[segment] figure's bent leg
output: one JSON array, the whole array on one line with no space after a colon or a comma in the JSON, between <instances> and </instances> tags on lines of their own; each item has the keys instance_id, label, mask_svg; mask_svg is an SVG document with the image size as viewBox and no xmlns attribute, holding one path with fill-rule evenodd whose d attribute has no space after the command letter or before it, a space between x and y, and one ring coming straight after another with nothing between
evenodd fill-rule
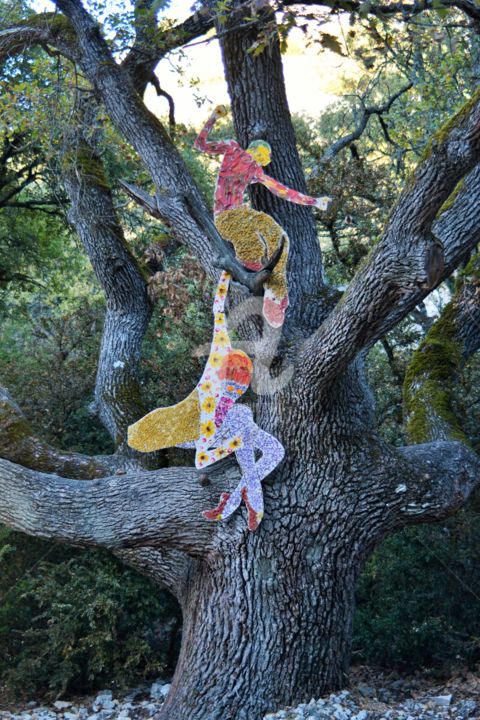
<instances>
[{"instance_id":1,"label":"figure's bent leg","mask_svg":"<svg viewBox=\"0 0 480 720\"><path fill-rule=\"evenodd\" d=\"M220 520L227 519L240 506L242 499L242 494L244 486L243 477L232 493L222 493L219 504L215 508L203 512L202 515L209 520Z\"/></svg>"},{"instance_id":2,"label":"figure's bent leg","mask_svg":"<svg viewBox=\"0 0 480 720\"><path fill-rule=\"evenodd\" d=\"M256 530L263 517L264 513L263 493L261 483L262 478L258 472L258 463L255 462L255 446L250 446L248 450L242 449L236 453L236 457L242 470L244 485L242 489L242 496L248 511L248 528L252 531ZM257 436L255 432L254 436L256 441Z\"/></svg>"}]
</instances>

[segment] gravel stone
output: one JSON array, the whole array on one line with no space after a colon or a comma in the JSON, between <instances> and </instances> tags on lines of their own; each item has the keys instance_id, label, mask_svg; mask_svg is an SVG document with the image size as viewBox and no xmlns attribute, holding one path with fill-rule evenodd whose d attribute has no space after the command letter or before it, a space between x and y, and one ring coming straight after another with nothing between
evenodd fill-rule
<instances>
[{"instance_id":1,"label":"gravel stone","mask_svg":"<svg viewBox=\"0 0 480 720\"><path fill-rule=\"evenodd\" d=\"M452 701L453 697L450 693L449 695L444 695L433 697L432 700L433 704L437 706L446 707L450 706Z\"/></svg>"},{"instance_id":2,"label":"gravel stone","mask_svg":"<svg viewBox=\"0 0 480 720\"><path fill-rule=\"evenodd\" d=\"M418 678L408 679L385 679L385 676L375 677L375 688L371 683L371 676L367 675L367 681L359 682L349 690L329 694L320 698L312 698L309 702L290 707L265 715L265 720L480 720L480 702L471 696L477 697L480 690L480 680L472 676L469 686L462 689L459 683L433 687L431 683ZM111 690L100 691L95 697L72 701L64 700L56 701L49 705L37 705L37 701L31 700L22 707L7 711L0 711L0 720L150 720L156 718L171 687L170 683L158 679L149 686L139 687L122 696L114 696Z\"/></svg>"}]
</instances>

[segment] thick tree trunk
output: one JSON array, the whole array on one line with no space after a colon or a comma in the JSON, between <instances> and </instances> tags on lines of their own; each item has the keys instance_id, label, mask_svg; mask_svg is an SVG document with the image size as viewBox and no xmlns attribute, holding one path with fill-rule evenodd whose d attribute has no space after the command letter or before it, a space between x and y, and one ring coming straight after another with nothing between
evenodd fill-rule
<instances>
[{"instance_id":1,"label":"thick tree trunk","mask_svg":"<svg viewBox=\"0 0 480 720\"><path fill-rule=\"evenodd\" d=\"M305 701L346 684L349 663L356 580L366 558L380 540L399 526L451 513L465 493L457 487L449 493L444 485L463 463L451 456L438 474L439 487L435 489L434 471L421 454L412 461L385 445L373 430L371 396L362 381L361 367L356 364L321 403L312 392L293 381L276 403L258 408L264 426L284 441L287 456L280 470L264 483L266 515L256 534L247 532L244 513L237 513L226 525L218 527L219 541L207 559L191 562L185 594L181 596L184 618L182 648L171 691L160 716L164 720L261 720L266 712ZM425 487L422 491L417 473L421 473ZM464 453L461 445L454 451Z\"/></svg>"},{"instance_id":2,"label":"thick tree trunk","mask_svg":"<svg viewBox=\"0 0 480 720\"><path fill-rule=\"evenodd\" d=\"M184 617L182 649L171 692L160 717L170 720L260 720L266 712L317 697L326 689L339 688L346 683L350 645L356 568L348 559L352 552L353 538L345 535L344 527L330 528L319 543L312 543L300 513L277 522L275 532L260 532L217 560L213 566L197 563L192 573L187 601L183 608Z\"/></svg>"}]
</instances>

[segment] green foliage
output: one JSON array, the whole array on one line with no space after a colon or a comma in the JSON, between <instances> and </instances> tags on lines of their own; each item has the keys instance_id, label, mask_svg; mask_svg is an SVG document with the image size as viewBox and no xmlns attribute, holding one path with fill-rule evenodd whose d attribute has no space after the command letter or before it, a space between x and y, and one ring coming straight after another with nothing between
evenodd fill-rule
<instances>
[{"instance_id":1,"label":"green foliage","mask_svg":"<svg viewBox=\"0 0 480 720\"><path fill-rule=\"evenodd\" d=\"M51 545L0 528L0 680L14 697L44 694L58 696L66 692L89 692L104 686L127 687L139 681L171 671L171 665L175 658L172 652L179 620L179 609L169 596L155 588L148 581L122 565L106 553L98 551L79 551Z\"/></svg>"},{"instance_id":2,"label":"green foliage","mask_svg":"<svg viewBox=\"0 0 480 720\"><path fill-rule=\"evenodd\" d=\"M457 331L455 325L455 306L453 302L446 306L442 313L414 354L406 372L404 390L405 408L408 419L407 431L412 442L427 442L430 438L430 419L433 414L448 427L450 438L468 442L461 428L452 405L452 385L460 368L462 357L462 349L457 339Z\"/></svg>"},{"instance_id":3,"label":"green foliage","mask_svg":"<svg viewBox=\"0 0 480 720\"><path fill-rule=\"evenodd\" d=\"M468 664L472 667L480 658L480 514L473 508L462 513L441 526L408 528L384 542L369 561L360 579L357 594L357 609L354 626L353 657L359 661L410 670L424 666L434 667L440 672L447 672L453 667Z\"/></svg>"},{"instance_id":4,"label":"green foliage","mask_svg":"<svg viewBox=\"0 0 480 720\"><path fill-rule=\"evenodd\" d=\"M87 409L92 400L103 313L103 302L79 295L77 301L67 298L50 297L41 301L39 294L24 292L15 304L16 314L12 312L3 320L0 330L0 383L9 388L40 436L59 447L93 454L111 451L111 442L106 432Z\"/></svg>"}]
</instances>

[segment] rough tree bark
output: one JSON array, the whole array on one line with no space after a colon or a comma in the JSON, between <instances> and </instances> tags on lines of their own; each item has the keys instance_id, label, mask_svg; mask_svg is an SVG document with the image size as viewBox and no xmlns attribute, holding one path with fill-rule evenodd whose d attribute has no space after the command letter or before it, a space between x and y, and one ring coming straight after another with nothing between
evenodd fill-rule
<instances>
[{"instance_id":1,"label":"rough tree bark","mask_svg":"<svg viewBox=\"0 0 480 720\"><path fill-rule=\"evenodd\" d=\"M255 349L257 366L269 355L273 366L262 368L270 393L257 396L256 422L281 440L287 452L283 463L264 484L266 515L257 533L248 533L243 510L225 524L206 524L199 515L238 481L238 469L228 462L202 474L187 467L98 479L89 484L47 476L0 459L0 521L22 531L80 545L101 545L128 559L172 590L182 605L184 620L182 648L172 687L160 716L168 720L260 720L265 712L310 698L346 683L356 580L366 558L380 540L406 524L438 521L460 508L480 481L480 460L464 443L447 440L397 449L384 444L376 429L372 396L364 380L362 366L365 351L399 321L460 263L480 239L480 98L477 94L436 137L393 210L382 239L341 300L324 284L311 210L282 206L261 192L253 198L257 206L273 212L288 230L291 243L289 274L292 304L282 336L268 335L275 348L265 353L265 343L247 323L242 336ZM70 21L76 60L102 100L114 124L138 152L157 186L159 211L183 242L193 249L208 272L212 270L210 240L188 212L182 193L198 194L186 168L162 127L143 105L126 66L115 63L97 26L78 0L57 0L57 6ZM259 12L256 28L230 25L221 40L237 132L242 143L263 134L271 141L278 158L272 173L302 190L303 183L285 96L277 37L262 56L247 55L248 47L271 16ZM18 51L27 29L0 34L0 51ZM291 367L290 382L274 384L281 367ZM230 22L243 18L243 4L236 1ZM457 186L450 208L441 207ZM56 43L43 32L41 42Z\"/></svg>"},{"instance_id":2,"label":"rough tree bark","mask_svg":"<svg viewBox=\"0 0 480 720\"><path fill-rule=\"evenodd\" d=\"M122 454L135 457L140 464L155 466L162 456L157 453L148 458L128 448L126 441L127 427L147 412L142 400L138 374L142 342L154 308L148 297L146 279L126 242L113 205L111 190L100 159L93 148L83 137L83 128L80 124L69 133L62 160L63 181L71 203L69 218L76 230L88 255L96 275L105 293L107 304L96 378L95 395L96 408L102 422L112 437L116 450Z\"/></svg>"}]
</instances>

